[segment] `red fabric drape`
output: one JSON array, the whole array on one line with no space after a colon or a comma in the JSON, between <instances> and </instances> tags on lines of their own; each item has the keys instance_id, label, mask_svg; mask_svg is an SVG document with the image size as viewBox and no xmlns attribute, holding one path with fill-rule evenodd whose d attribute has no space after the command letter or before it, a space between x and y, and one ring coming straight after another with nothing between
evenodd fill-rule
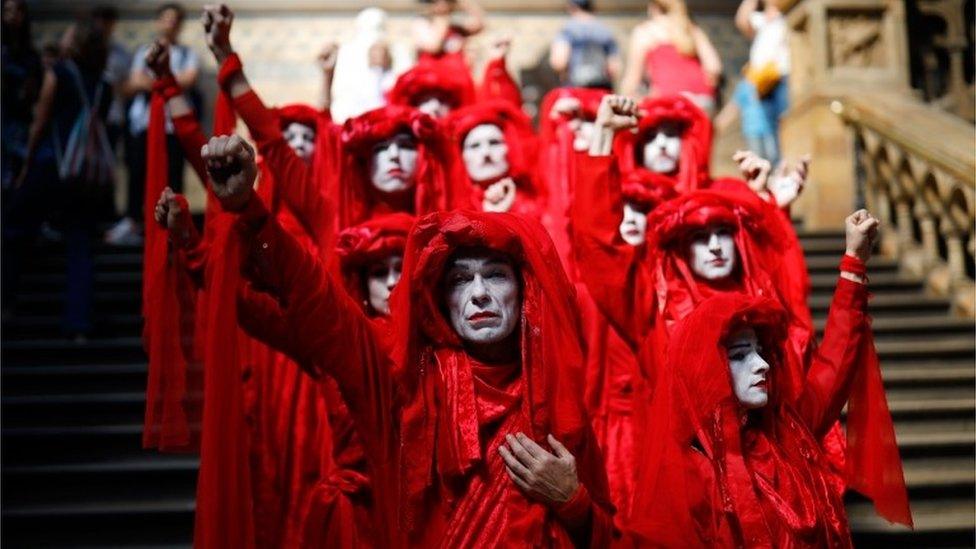
<instances>
[{"instance_id":1,"label":"red fabric drape","mask_svg":"<svg viewBox=\"0 0 976 549\"><path fill-rule=\"evenodd\" d=\"M142 447L170 451L197 451L199 447L200 397L202 373L192 345L193 321L196 293L185 269L179 265L179 254L170 248L167 232L153 221L155 204L162 191L168 184L165 114L166 89L176 85L171 79L155 83L151 98L149 127L147 134L147 164L144 215L146 220L143 271L143 339L149 365L146 395L146 410Z\"/></svg>"}]
</instances>

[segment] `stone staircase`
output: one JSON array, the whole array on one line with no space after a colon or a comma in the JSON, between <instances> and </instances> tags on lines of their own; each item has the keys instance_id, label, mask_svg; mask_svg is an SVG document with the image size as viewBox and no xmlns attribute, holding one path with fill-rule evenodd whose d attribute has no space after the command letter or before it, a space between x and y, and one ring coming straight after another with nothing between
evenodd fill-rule
<instances>
[{"instance_id":1,"label":"stone staircase","mask_svg":"<svg viewBox=\"0 0 976 549\"><path fill-rule=\"evenodd\" d=\"M165 455L141 449L146 367L140 336L141 248L97 246L96 251L96 292L94 305L96 332L85 345L58 338L64 260L57 245L40 248L22 284L16 317L3 324L2 365L2 479L3 485L2 542L5 547L189 546L192 536L195 484L198 459L189 456Z\"/></svg>"},{"instance_id":2,"label":"stone staircase","mask_svg":"<svg viewBox=\"0 0 976 549\"><path fill-rule=\"evenodd\" d=\"M191 542L194 487L197 465L196 458L143 451L140 446L146 367L140 339L140 249L96 247L96 323L100 328L85 345L58 339L64 261L57 246L44 246L26 273L17 315L3 324L2 357L2 479L3 483L2 540L5 547L71 546L185 546ZM973 321L949 317L946 300L926 296L919 282L901 277L893 260L874 259L871 266L874 325L890 403L895 419L917 526L914 533L876 518L868 503L854 495L848 501L856 542L861 546L972 546L976 523L974 414L976 410ZM822 329L843 247L843 234L838 232L802 233L814 287L811 301L818 328Z\"/></svg>"}]
</instances>

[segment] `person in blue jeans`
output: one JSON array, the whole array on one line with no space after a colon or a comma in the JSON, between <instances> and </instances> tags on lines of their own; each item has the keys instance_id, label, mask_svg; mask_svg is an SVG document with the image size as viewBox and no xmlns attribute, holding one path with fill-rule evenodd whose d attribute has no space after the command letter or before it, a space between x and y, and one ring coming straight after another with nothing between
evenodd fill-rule
<instances>
[{"instance_id":1,"label":"person in blue jeans","mask_svg":"<svg viewBox=\"0 0 976 549\"><path fill-rule=\"evenodd\" d=\"M748 79L742 79L733 90L732 99L719 113L715 119L716 130L723 133L734 121L736 117L741 118L741 129L747 148L776 166L780 159L778 132L778 120L786 106L786 83L782 80L766 99L760 99L754 85Z\"/></svg>"}]
</instances>

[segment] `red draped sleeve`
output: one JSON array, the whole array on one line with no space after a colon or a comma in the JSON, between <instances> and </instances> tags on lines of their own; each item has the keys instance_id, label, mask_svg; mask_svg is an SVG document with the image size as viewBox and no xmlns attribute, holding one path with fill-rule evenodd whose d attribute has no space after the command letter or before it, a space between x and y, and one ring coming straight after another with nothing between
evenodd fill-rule
<instances>
[{"instance_id":1,"label":"red draped sleeve","mask_svg":"<svg viewBox=\"0 0 976 549\"><path fill-rule=\"evenodd\" d=\"M506 67L506 61L504 57L489 61L486 65L481 85L478 90L478 97L479 101L494 99L500 99L510 104L516 108L521 110L522 102L521 92L517 83L513 80Z\"/></svg>"},{"instance_id":2,"label":"red draped sleeve","mask_svg":"<svg viewBox=\"0 0 976 549\"><path fill-rule=\"evenodd\" d=\"M652 291L647 270L641 262L638 248L626 244L617 236L622 210L619 176L612 156L595 157L578 153L575 158L577 166L576 190L571 211L571 221L576 260L581 277L600 309L632 347L636 348L650 323Z\"/></svg>"}]
</instances>

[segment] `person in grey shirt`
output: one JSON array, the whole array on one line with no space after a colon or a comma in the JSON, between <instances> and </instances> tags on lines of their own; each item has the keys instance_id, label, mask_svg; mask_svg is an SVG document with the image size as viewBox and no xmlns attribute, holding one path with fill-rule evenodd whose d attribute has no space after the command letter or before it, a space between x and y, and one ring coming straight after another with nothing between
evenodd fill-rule
<instances>
[{"instance_id":1,"label":"person in grey shirt","mask_svg":"<svg viewBox=\"0 0 976 549\"><path fill-rule=\"evenodd\" d=\"M610 29L593 15L593 8L590 0L571 0L566 4L570 18L561 29L551 46L550 53L550 65L559 76L564 85L576 87L591 87L613 89L613 84L621 72L621 60L618 46Z\"/></svg>"},{"instance_id":2,"label":"person in grey shirt","mask_svg":"<svg viewBox=\"0 0 976 549\"><path fill-rule=\"evenodd\" d=\"M124 91L132 100L128 112L128 136L126 144L126 156L129 174L127 206L125 216L105 234L105 241L112 244L136 244L141 242L141 227L145 182L146 158L146 135L149 119L149 93L152 88L154 77L146 66L145 57L150 45L146 43L135 52ZM199 58L193 50L178 41L185 15L183 7L176 3L164 3L156 11L157 36L169 44L171 68L177 82L185 92L192 95L199 73ZM182 192L184 158L177 138L173 133L172 122L167 118L166 128L170 186L178 192ZM187 98L194 104L192 97Z\"/></svg>"}]
</instances>

